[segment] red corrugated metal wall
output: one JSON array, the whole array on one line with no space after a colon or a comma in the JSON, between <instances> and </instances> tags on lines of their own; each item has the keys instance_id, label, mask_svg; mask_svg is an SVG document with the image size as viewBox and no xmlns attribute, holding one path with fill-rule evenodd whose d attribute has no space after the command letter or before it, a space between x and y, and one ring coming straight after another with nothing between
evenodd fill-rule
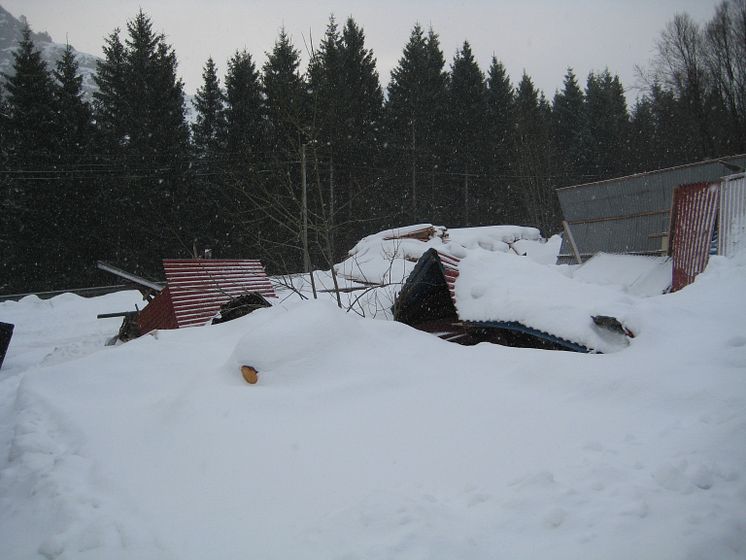
<instances>
[{"instance_id":1,"label":"red corrugated metal wall","mask_svg":"<svg viewBox=\"0 0 746 560\"><path fill-rule=\"evenodd\" d=\"M178 328L170 293L168 287L157 294L155 298L139 313L137 319L141 334L145 334L156 329L173 329Z\"/></svg>"},{"instance_id":2,"label":"red corrugated metal wall","mask_svg":"<svg viewBox=\"0 0 746 560\"><path fill-rule=\"evenodd\" d=\"M673 266L672 291L676 291L693 282L695 277L706 268L718 209L719 193L719 183L696 183L677 187L674 192L671 220L671 247Z\"/></svg>"}]
</instances>

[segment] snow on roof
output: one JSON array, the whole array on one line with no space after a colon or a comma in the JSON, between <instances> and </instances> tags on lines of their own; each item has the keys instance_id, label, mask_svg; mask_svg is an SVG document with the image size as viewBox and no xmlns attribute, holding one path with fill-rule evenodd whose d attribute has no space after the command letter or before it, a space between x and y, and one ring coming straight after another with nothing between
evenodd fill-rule
<instances>
[{"instance_id":1,"label":"snow on roof","mask_svg":"<svg viewBox=\"0 0 746 560\"><path fill-rule=\"evenodd\" d=\"M549 244L541 238L539 230L535 228L509 225L449 229L429 224L417 224L383 231L363 238L349 252L349 257L336 266L337 273L346 278L364 283L376 284L403 283L412 271L417 260L431 247L442 253L460 258L471 250L479 248L490 251L505 252L511 251L515 255L520 254L537 255L539 260L554 263L561 241L558 237ZM422 231L431 233L426 241L422 240Z\"/></svg>"},{"instance_id":2,"label":"snow on roof","mask_svg":"<svg viewBox=\"0 0 746 560\"><path fill-rule=\"evenodd\" d=\"M667 257L653 257L638 255L626 255L602 253L598 253L572 272L572 276L575 280L586 283L615 287L632 295L648 297L665 293L671 286L672 272L671 259Z\"/></svg>"},{"instance_id":3,"label":"snow on roof","mask_svg":"<svg viewBox=\"0 0 746 560\"><path fill-rule=\"evenodd\" d=\"M486 250L506 252L510 249L510 245L520 240L540 241L542 236L537 228L506 225L500 226L487 226L464 228L448 229L447 233L449 241L467 249L473 249L479 247Z\"/></svg>"},{"instance_id":4,"label":"snow on roof","mask_svg":"<svg viewBox=\"0 0 746 560\"><path fill-rule=\"evenodd\" d=\"M594 325L592 315L610 315L623 322L634 299L617 289L605 286L581 283L565 276L559 269L539 264L527 258L517 258L504 253L472 250L459 262L459 274L454 287L454 300L460 319L472 322L517 322L527 327L548 333L603 353L620 350L625 345L619 337L609 337L607 332Z\"/></svg>"}]
</instances>

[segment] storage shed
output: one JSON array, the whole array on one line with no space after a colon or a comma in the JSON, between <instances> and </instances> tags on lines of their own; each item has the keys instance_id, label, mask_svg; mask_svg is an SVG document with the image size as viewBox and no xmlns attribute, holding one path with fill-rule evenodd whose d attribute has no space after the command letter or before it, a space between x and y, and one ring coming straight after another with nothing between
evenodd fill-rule
<instances>
[{"instance_id":1,"label":"storage shed","mask_svg":"<svg viewBox=\"0 0 746 560\"><path fill-rule=\"evenodd\" d=\"M575 243L579 257L584 261L598 252L651 255L666 255L669 250L670 215L674 188L680 185L717 181L736 170L746 168L746 155L742 154L597 182L560 188L557 192L569 233L565 235L557 262L563 264L576 262L571 237Z\"/></svg>"}]
</instances>

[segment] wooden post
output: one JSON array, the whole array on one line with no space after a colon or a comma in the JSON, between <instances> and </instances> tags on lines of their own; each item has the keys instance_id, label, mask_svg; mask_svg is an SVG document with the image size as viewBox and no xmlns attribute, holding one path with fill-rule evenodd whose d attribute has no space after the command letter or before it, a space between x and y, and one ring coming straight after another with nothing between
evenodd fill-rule
<instances>
[{"instance_id":1,"label":"wooden post","mask_svg":"<svg viewBox=\"0 0 746 560\"><path fill-rule=\"evenodd\" d=\"M578 248L576 244L569 225L567 221L563 220L562 222L564 231L570 243L572 251L578 264L582 264L582 259L579 252Z\"/></svg>"}]
</instances>

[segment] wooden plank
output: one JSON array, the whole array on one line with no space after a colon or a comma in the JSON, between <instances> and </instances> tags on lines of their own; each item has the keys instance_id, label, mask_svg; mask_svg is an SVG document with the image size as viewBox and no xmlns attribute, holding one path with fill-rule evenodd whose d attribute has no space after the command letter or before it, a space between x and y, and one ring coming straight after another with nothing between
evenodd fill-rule
<instances>
[{"instance_id":1,"label":"wooden plank","mask_svg":"<svg viewBox=\"0 0 746 560\"><path fill-rule=\"evenodd\" d=\"M653 211L648 211L630 214L595 218L583 220L573 220L566 222L572 225L587 224L614 221L619 221L629 219L667 214L670 212L670 208L665 210Z\"/></svg>"},{"instance_id":2,"label":"wooden plank","mask_svg":"<svg viewBox=\"0 0 746 560\"><path fill-rule=\"evenodd\" d=\"M577 264L582 264L583 262L570 227L569 222L563 220L562 224L566 235L571 246L571 249L576 260Z\"/></svg>"}]
</instances>

